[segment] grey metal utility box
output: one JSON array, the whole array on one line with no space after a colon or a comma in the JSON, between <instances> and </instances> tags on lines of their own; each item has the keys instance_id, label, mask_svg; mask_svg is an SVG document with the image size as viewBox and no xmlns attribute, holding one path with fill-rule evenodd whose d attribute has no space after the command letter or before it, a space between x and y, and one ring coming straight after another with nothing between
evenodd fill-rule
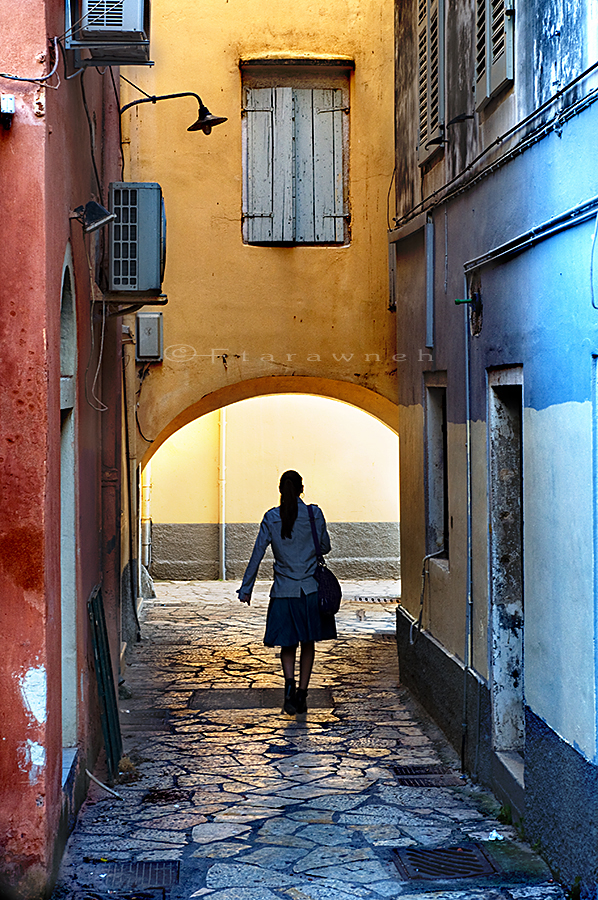
<instances>
[{"instance_id":1,"label":"grey metal utility box","mask_svg":"<svg viewBox=\"0 0 598 900\"><path fill-rule=\"evenodd\" d=\"M164 273L166 242L166 221L161 186L156 183L113 182L109 186L109 209L116 214L116 218L110 225L109 291L132 293L154 291L160 293Z\"/></svg>"},{"instance_id":2,"label":"grey metal utility box","mask_svg":"<svg viewBox=\"0 0 598 900\"><path fill-rule=\"evenodd\" d=\"M141 362L163 362L163 323L162 312L150 312L137 312L136 317L136 361Z\"/></svg>"}]
</instances>

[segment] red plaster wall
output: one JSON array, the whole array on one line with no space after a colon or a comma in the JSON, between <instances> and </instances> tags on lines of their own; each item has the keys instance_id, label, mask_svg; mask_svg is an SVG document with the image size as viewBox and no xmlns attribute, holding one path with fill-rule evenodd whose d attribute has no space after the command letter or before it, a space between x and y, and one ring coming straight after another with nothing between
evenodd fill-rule
<instances>
[{"instance_id":1,"label":"red plaster wall","mask_svg":"<svg viewBox=\"0 0 598 900\"><path fill-rule=\"evenodd\" d=\"M90 332L91 292L86 247L93 264L97 237L84 236L79 222L69 220L69 211L93 197L101 202L91 166L90 136L82 102L80 78L65 81L62 59L58 67L62 82L58 90L40 90L36 85L0 80L0 92L16 94L17 112L10 132L0 129L0 256L2 263L0 334L0 632L4 651L0 655L0 885L3 898L10 885L17 886L19 896L37 897L55 867L62 798L60 563L60 307L63 263L69 241L73 250L78 343L78 377L76 413L78 592L78 636L81 694L79 698L79 747L83 766L92 767L101 742L86 602L93 587L104 575L110 584L118 584L120 560L102 558L103 537L118 530L118 517L110 504L102 522L102 431L107 432L109 445L119 446L120 406L120 348L120 320L109 320L104 343L115 377L102 376L103 401L113 413L106 419L86 401L86 366L94 373L98 355L92 356ZM0 0L0 71L37 77L47 71L48 38L64 33L63 0ZM92 68L83 76L88 106L95 119L96 157L106 202L108 181L119 178L117 108L111 81ZM47 717L39 722L23 701L22 680L27 670L44 668L47 675ZM119 652L119 593L111 590L107 610L113 654ZM31 744L45 749L45 766L34 767L31 762ZM102 109L108 97L107 123ZM115 472L117 499L120 475Z\"/></svg>"}]
</instances>

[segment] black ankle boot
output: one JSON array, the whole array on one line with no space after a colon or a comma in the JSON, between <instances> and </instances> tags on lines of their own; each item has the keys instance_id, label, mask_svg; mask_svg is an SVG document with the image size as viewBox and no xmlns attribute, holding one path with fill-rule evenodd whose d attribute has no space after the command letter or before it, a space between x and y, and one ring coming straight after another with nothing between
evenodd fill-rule
<instances>
[{"instance_id":1,"label":"black ankle boot","mask_svg":"<svg viewBox=\"0 0 598 900\"><path fill-rule=\"evenodd\" d=\"M285 712L290 715L295 715L296 711L295 701L296 695L296 684L294 679L285 679L284 709Z\"/></svg>"},{"instance_id":2,"label":"black ankle boot","mask_svg":"<svg viewBox=\"0 0 598 900\"><path fill-rule=\"evenodd\" d=\"M307 694L307 689L298 688L295 694L295 710L297 714L305 713L307 710L307 704L306 700Z\"/></svg>"}]
</instances>

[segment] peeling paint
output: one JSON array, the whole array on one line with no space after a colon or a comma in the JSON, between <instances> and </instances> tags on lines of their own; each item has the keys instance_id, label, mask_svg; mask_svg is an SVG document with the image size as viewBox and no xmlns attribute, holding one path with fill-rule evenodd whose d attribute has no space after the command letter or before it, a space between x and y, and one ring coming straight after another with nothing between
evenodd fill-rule
<instances>
[{"instance_id":1,"label":"peeling paint","mask_svg":"<svg viewBox=\"0 0 598 900\"><path fill-rule=\"evenodd\" d=\"M31 668L21 677L20 682L21 692L23 697L24 705L39 724L45 724L47 715L47 683L45 667L41 666L37 668Z\"/></svg>"}]
</instances>

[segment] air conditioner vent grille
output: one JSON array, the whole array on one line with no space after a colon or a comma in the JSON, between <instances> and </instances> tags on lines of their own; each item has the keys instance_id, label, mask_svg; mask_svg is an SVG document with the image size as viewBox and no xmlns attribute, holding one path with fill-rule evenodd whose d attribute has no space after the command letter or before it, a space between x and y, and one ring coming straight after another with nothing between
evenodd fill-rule
<instances>
[{"instance_id":1,"label":"air conditioner vent grille","mask_svg":"<svg viewBox=\"0 0 598 900\"><path fill-rule=\"evenodd\" d=\"M122 288L135 289L137 285L138 267L137 217L138 209L138 193L136 189L115 189L113 197L113 210L116 215L116 219L114 223L113 262L113 280L115 289Z\"/></svg>"},{"instance_id":2,"label":"air conditioner vent grille","mask_svg":"<svg viewBox=\"0 0 598 900\"><path fill-rule=\"evenodd\" d=\"M124 0L92 0L89 6L89 10L86 27L90 30L98 28L103 28L122 29L124 24Z\"/></svg>"}]
</instances>

